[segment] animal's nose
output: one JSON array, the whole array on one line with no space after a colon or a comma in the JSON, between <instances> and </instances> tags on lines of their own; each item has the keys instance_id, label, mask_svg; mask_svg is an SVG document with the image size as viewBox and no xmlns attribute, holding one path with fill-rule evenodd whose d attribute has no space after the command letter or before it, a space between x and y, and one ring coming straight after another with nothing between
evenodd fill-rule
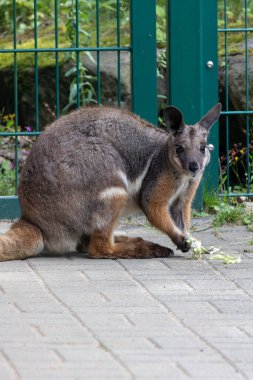
<instances>
[{"instance_id":1,"label":"animal's nose","mask_svg":"<svg viewBox=\"0 0 253 380\"><path fill-rule=\"evenodd\" d=\"M190 162L188 166L188 168L191 172L195 173L199 168L198 164L195 162Z\"/></svg>"}]
</instances>

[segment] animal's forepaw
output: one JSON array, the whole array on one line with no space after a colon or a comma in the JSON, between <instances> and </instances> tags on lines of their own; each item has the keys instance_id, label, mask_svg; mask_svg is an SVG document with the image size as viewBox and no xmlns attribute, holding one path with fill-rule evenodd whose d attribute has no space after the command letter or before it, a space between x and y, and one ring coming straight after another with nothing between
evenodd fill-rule
<instances>
[{"instance_id":1,"label":"animal's forepaw","mask_svg":"<svg viewBox=\"0 0 253 380\"><path fill-rule=\"evenodd\" d=\"M183 252L188 252L191 248L191 242L187 237L183 237L183 238L177 246L178 250L179 249Z\"/></svg>"}]
</instances>

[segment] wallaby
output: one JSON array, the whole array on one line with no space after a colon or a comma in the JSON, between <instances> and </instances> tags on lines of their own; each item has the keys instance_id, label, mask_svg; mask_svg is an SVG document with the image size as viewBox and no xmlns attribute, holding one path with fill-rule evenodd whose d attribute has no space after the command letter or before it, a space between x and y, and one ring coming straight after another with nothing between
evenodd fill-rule
<instances>
[{"instance_id":1,"label":"wallaby","mask_svg":"<svg viewBox=\"0 0 253 380\"><path fill-rule=\"evenodd\" d=\"M211 146L207 142L208 132L213 123L219 118L221 107L219 102L195 125L186 126L182 114L176 107L167 107L164 112L167 132L157 128L129 112L107 107L87 107L73 112L52 123L36 140L21 174L18 192L21 209L21 218L12 225L8 232L0 237L0 260L24 259L38 255L42 251L58 253L65 253L73 251L88 252L90 258L135 258L166 257L172 254L172 250L139 238L130 238L126 236L113 236L113 232L121 216L135 209L141 210L152 225L167 234L178 248L185 253L191 248L187 239L189 232L191 203L202 176L204 170L210 159Z\"/></svg>"}]
</instances>

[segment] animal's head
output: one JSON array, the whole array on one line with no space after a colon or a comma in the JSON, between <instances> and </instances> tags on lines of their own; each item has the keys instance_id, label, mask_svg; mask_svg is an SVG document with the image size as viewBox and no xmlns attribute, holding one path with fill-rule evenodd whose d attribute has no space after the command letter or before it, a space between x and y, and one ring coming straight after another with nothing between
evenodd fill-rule
<instances>
[{"instance_id":1,"label":"animal's head","mask_svg":"<svg viewBox=\"0 0 253 380\"><path fill-rule=\"evenodd\" d=\"M221 112L221 104L218 103L197 123L193 125L185 125L182 113L177 108L170 106L164 110L164 116L167 128L171 135L169 150L169 157L170 161L177 169L180 172L190 176L195 177L202 173L204 169L210 160L210 152L213 148L213 146L208 144L207 140L209 131L211 127L219 117Z\"/></svg>"}]
</instances>

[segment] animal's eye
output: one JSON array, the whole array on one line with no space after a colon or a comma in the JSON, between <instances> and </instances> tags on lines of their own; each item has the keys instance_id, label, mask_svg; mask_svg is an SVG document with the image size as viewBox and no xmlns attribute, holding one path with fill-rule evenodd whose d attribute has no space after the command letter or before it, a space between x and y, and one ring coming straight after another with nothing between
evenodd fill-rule
<instances>
[{"instance_id":1,"label":"animal's eye","mask_svg":"<svg viewBox=\"0 0 253 380\"><path fill-rule=\"evenodd\" d=\"M184 152L184 148L182 146L178 145L176 145L176 153L179 154L183 152Z\"/></svg>"},{"instance_id":2,"label":"animal's eye","mask_svg":"<svg viewBox=\"0 0 253 380\"><path fill-rule=\"evenodd\" d=\"M205 153L205 150L206 146L204 145L203 144L200 148L200 152L203 153Z\"/></svg>"}]
</instances>

